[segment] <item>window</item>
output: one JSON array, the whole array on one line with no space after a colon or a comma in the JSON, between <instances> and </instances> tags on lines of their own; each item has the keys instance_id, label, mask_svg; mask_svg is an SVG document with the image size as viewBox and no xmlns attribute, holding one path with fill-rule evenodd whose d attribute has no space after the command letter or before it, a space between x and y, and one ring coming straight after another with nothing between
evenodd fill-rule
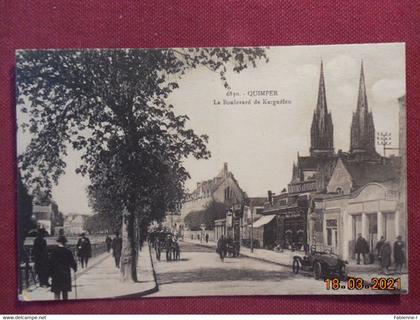
<instances>
[{"instance_id":1,"label":"window","mask_svg":"<svg viewBox=\"0 0 420 320\"><path fill-rule=\"evenodd\" d=\"M331 246L332 244L332 230L331 228L327 228L327 245Z\"/></svg>"},{"instance_id":2,"label":"window","mask_svg":"<svg viewBox=\"0 0 420 320\"><path fill-rule=\"evenodd\" d=\"M341 195L344 194L343 189L340 187L339 186L336 190L336 193Z\"/></svg>"},{"instance_id":3,"label":"window","mask_svg":"<svg viewBox=\"0 0 420 320\"><path fill-rule=\"evenodd\" d=\"M228 187L224 190L224 194L225 200L230 199L233 197L233 193L230 187Z\"/></svg>"}]
</instances>

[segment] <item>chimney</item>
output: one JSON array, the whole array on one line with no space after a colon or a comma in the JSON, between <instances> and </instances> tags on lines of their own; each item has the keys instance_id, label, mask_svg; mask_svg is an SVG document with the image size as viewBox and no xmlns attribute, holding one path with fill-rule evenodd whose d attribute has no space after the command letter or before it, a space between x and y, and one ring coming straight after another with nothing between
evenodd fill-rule
<instances>
[{"instance_id":1,"label":"chimney","mask_svg":"<svg viewBox=\"0 0 420 320\"><path fill-rule=\"evenodd\" d=\"M226 162L225 161L223 169L224 173L225 178L226 177L228 173L228 163Z\"/></svg>"},{"instance_id":2,"label":"chimney","mask_svg":"<svg viewBox=\"0 0 420 320\"><path fill-rule=\"evenodd\" d=\"M272 191L270 190L268 190L268 200L271 205L273 203L272 199L273 201L272 196Z\"/></svg>"}]
</instances>

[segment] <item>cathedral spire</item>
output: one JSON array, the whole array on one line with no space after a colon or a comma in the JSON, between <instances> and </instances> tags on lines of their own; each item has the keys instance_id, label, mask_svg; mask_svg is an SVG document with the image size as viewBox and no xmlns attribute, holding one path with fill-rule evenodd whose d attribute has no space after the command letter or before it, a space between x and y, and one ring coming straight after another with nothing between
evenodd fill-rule
<instances>
[{"instance_id":1,"label":"cathedral spire","mask_svg":"<svg viewBox=\"0 0 420 320\"><path fill-rule=\"evenodd\" d=\"M363 61L362 60L360 75L358 96L356 112L353 113L353 116L351 128L351 134L350 153L358 153L362 152L373 153L375 152L375 131L372 113L368 110L368 104L365 80Z\"/></svg>"},{"instance_id":2,"label":"cathedral spire","mask_svg":"<svg viewBox=\"0 0 420 320\"><path fill-rule=\"evenodd\" d=\"M332 154L334 150L333 143L333 127L331 115L328 111L327 105L325 84L323 62L321 59L320 72L317 105L314 112L312 124L311 129L311 146L310 151L311 155Z\"/></svg>"},{"instance_id":3,"label":"cathedral spire","mask_svg":"<svg viewBox=\"0 0 420 320\"><path fill-rule=\"evenodd\" d=\"M361 63L361 67L359 84L358 99L357 108L357 112L361 112L366 113L368 112L368 107L366 89L364 72L363 61Z\"/></svg>"},{"instance_id":4,"label":"cathedral spire","mask_svg":"<svg viewBox=\"0 0 420 320\"><path fill-rule=\"evenodd\" d=\"M318 93L317 110L316 110L320 115L324 115L327 111L326 93L323 66L323 61L321 60L320 74L319 85ZM322 116L321 119L323 118Z\"/></svg>"}]
</instances>

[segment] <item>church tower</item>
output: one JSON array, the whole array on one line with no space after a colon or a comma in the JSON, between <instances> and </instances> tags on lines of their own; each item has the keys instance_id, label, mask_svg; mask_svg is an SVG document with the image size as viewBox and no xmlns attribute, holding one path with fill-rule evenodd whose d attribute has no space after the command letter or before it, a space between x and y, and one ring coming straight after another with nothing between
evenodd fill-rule
<instances>
[{"instance_id":1,"label":"church tower","mask_svg":"<svg viewBox=\"0 0 420 320\"><path fill-rule=\"evenodd\" d=\"M333 127L331 115L328 111L327 106L325 84L323 68L323 63L321 60L320 74L319 87L317 105L313 115L313 119L311 127L311 143L310 152L311 156L330 155L334 154L333 133Z\"/></svg>"},{"instance_id":2,"label":"church tower","mask_svg":"<svg viewBox=\"0 0 420 320\"><path fill-rule=\"evenodd\" d=\"M362 61L361 66L359 88L357 106L357 110L353 114L351 129L351 135L350 152L353 154L372 154L376 153L375 148L375 131L372 113L368 109L368 104L366 90L364 72L363 63Z\"/></svg>"}]
</instances>

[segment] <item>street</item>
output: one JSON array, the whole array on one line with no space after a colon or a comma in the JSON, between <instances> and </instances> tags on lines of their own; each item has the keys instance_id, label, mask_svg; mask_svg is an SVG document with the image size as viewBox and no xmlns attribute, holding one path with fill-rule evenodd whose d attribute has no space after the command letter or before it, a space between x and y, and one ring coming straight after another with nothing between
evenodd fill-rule
<instances>
[{"instance_id":1,"label":"street","mask_svg":"<svg viewBox=\"0 0 420 320\"><path fill-rule=\"evenodd\" d=\"M147 297L168 296L241 295L312 294L321 294L332 293L325 290L325 285L323 281L314 279L308 275L294 275L290 268L241 256L237 258L226 258L223 263L213 249L190 243L180 242L181 254L181 261L167 262L163 254L161 261L157 261L152 249L153 261L159 287L159 291Z\"/></svg>"}]
</instances>

